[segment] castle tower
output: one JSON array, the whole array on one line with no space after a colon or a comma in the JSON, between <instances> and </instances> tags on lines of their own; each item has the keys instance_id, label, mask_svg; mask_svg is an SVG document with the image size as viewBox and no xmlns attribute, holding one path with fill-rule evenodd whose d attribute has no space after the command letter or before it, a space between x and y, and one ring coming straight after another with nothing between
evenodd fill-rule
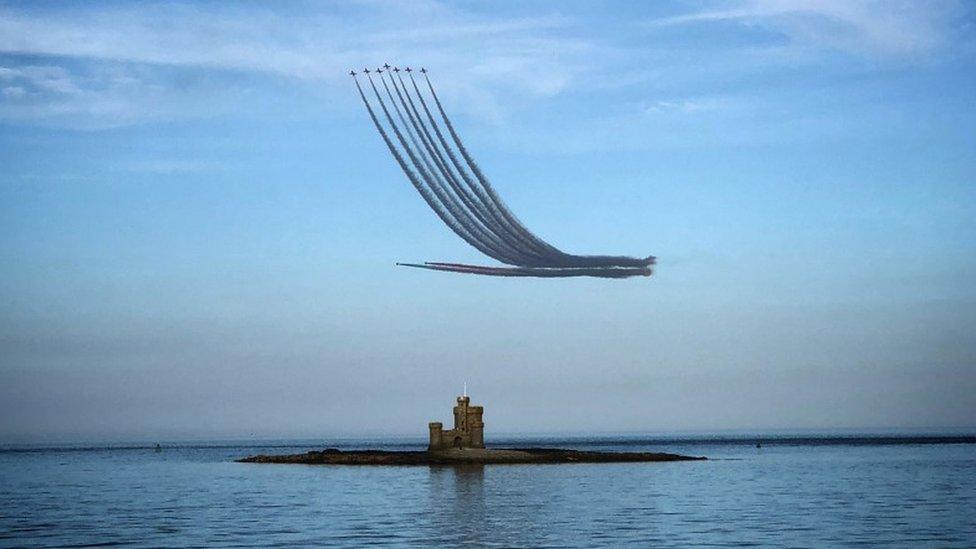
<instances>
[{"instance_id":1,"label":"castle tower","mask_svg":"<svg viewBox=\"0 0 976 549\"><path fill-rule=\"evenodd\" d=\"M429 451L472 448L484 448L484 437L483 406L470 406L470 399L467 395L457 396L457 404L454 408L454 424L453 429L445 431L442 424L438 422L429 422Z\"/></svg>"},{"instance_id":2,"label":"castle tower","mask_svg":"<svg viewBox=\"0 0 976 549\"><path fill-rule=\"evenodd\" d=\"M466 396L459 396L457 399L457 404L454 408L454 430L467 431L467 417L470 398Z\"/></svg>"},{"instance_id":3,"label":"castle tower","mask_svg":"<svg viewBox=\"0 0 976 549\"><path fill-rule=\"evenodd\" d=\"M485 448L484 441L484 424L482 419L483 413L483 407L479 406L471 406L467 408L467 429L470 436L470 446L473 448Z\"/></svg>"},{"instance_id":4,"label":"castle tower","mask_svg":"<svg viewBox=\"0 0 976 549\"><path fill-rule=\"evenodd\" d=\"M442 446L443 432L443 425L439 422L431 422L429 425L429 443L428 450L430 451L438 449Z\"/></svg>"}]
</instances>

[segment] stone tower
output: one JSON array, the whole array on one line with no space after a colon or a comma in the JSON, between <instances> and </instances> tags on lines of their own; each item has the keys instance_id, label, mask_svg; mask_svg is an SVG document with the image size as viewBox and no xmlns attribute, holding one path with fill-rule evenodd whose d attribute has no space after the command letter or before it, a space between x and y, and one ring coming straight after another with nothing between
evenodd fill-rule
<instances>
[{"instance_id":1,"label":"stone tower","mask_svg":"<svg viewBox=\"0 0 976 549\"><path fill-rule=\"evenodd\" d=\"M484 439L483 406L470 406L470 398L466 395L457 397L457 404L454 408L454 429L444 431L441 422L433 422L429 424L430 439L428 450L433 451L472 448L484 448Z\"/></svg>"}]
</instances>

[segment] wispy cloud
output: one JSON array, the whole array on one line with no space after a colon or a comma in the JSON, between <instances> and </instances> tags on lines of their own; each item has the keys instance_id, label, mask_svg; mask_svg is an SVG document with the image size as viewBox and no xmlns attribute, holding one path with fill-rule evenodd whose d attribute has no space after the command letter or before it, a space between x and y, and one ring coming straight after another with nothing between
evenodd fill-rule
<instances>
[{"instance_id":1,"label":"wispy cloud","mask_svg":"<svg viewBox=\"0 0 976 549\"><path fill-rule=\"evenodd\" d=\"M165 175L193 173L205 173L230 170L234 167L225 163L214 161L188 160L182 159L157 159L145 161L128 163L113 167L113 169L124 172L160 174Z\"/></svg>"},{"instance_id":2,"label":"wispy cloud","mask_svg":"<svg viewBox=\"0 0 976 549\"><path fill-rule=\"evenodd\" d=\"M22 82L36 89L64 94L77 93L79 90L68 74L63 68L55 66L33 66L29 65L15 68L0 67L0 80L10 82Z\"/></svg>"},{"instance_id":3,"label":"wispy cloud","mask_svg":"<svg viewBox=\"0 0 976 549\"><path fill-rule=\"evenodd\" d=\"M212 116L230 112L258 115L286 96L305 109L329 109L337 101L353 101L346 74L350 68L385 62L422 63L431 68L443 93L453 98L453 112L475 114L483 120L499 120L525 104L579 88L600 89L612 93L621 89L640 90L641 96L665 98L645 108L649 112L697 112L720 107L691 98L724 93L707 89L725 76L745 74L814 58L823 48L894 57L919 56L941 49L964 7L952 2L905 3L845 0L747 0L718 4L719 8L630 23L649 34L641 43L615 41L614 21L591 22L537 9L502 15L431 0L405 3L380 0L338 4L315 4L300 11L288 4L270 6L178 3L103 4L88 3L72 6L0 7L0 119L89 128L113 127L146 120ZM669 41L654 30L706 24L720 22L769 29L788 38L789 46L752 47L702 54L700 44ZM632 72L634 62L651 69Z\"/></svg>"},{"instance_id":4,"label":"wispy cloud","mask_svg":"<svg viewBox=\"0 0 976 549\"><path fill-rule=\"evenodd\" d=\"M49 123L61 126L88 129L97 129L121 126L144 120L210 116L227 110L217 101L207 101L207 93L212 93L211 99L217 99L228 94L212 82L204 81L194 85L176 85L163 71L108 63L67 63L63 65L16 65L16 60L0 60L0 91L4 95L0 105L0 119Z\"/></svg>"},{"instance_id":5,"label":"wispy cloud","mask_svg":"<svg viewBox=\"0 0 976 549\"><path fill-rule=\"evenodd\" d=\"M385 62L424 63L441 73L462 75L444 86L447 92L462 95L466 108L493 117L502 108L499 96L513 91L531 96L556 94L590 64L584 54L589 50L585 41L558 34L567 21L556 16L499 18L473 14L436 2L408 3L365 2L356 4L324 6L310 13L250 7L196 6L181 4L142 4L138 6L106 7L92 4L62 10L0 8L0 54L1 78L24 90L15 104L5 105L0 114L7 117L62 116L69 112L110 118L103 123L127 123L131 116L110 112L106 100L119 107L149 105L139 97L155 96L156 104L165 104L157 94L169 90L185 96L200 83L189 79L175 80L168 70L224 71L228 80L234 73L288 79L295 88L348 85L346 73L350 68ZM20 67L11 55L49 58L45 66ZM564 69L543 71L557 60Z\"/></svg>"},{"instance_id":6,"label":"wispy cloud","mask_svg":"<svg viewBox=\"0 0 976 549\"><path fill-rule=\"evenodd\" d=\"M21 97L26 94L25 88L18 86L10 86L2 88L2 92L4 96L11 98Z\"/></svg>"},{"instance_id":7,"label":"wispy cloud","mask_svg":"<svg viewBox=\"0 0 976 549\"><path fill-rule=\"evenodd\" d=\"M648 105L643 108L645 114L653 115L653 114L674 112L689 113L694 113L717 110L723 107L727 102L718 99L710 98L686 98L682 99L658 100Z\"/></svg>"},{"instance_id":8,"label":"wispy cloud","mask_svg":"<svg viewBox=\"0 0 976 549\"><path fill-rule=\"evenodd\" d=\"M963 5L953 1L832 0L748 0L724 5L722 9L702 11L656 19L646 23L650 28L713 22L739 22L743 24L769 27L783 33L795 43L804 46L833 48L861 54L910 55L928 52L945 45L947 36L947 26L964 11Z\"/></svg>"}]
</instances>

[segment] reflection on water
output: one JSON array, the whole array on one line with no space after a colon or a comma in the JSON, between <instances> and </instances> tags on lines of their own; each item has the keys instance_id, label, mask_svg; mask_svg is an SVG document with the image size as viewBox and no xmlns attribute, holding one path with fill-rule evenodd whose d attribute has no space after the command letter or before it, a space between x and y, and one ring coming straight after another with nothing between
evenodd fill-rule
<instances>
[{"instance_id":1,"label":"reflection on water","mask_svg":"<svg viewBox=\"0 0 976 549\"><path fill-rule=\"evenodd\" d=\"M485 474L485 465L466 464L454 466L433 466L428 469L429 479L428 503L431 514L433 531L444 533L431 541L456 542L483 545L489 543L484 486Z\"/></svg>"},{"instance_id":2,"label":"reflection on water","mask_svg":"<svg viewBox=\"0 0 976 549\"><path fill-rule=\"evenodd\" d=\"M237 464L231 460L247 454L300 452L314 446L248 448L231 446L165 448L49 449L0 453L0 545L38 545L119 544L235 546L301 545L353 546L460 545L507 547L749 545L833 546L850 544L958 547L976 547L976 444L883 444L765 443L760 451L751 440L641 445L631 440L619 442L620 449L656 451L671 449L712 458L706 462L405 467L361 467ZM578 441L576 447L599 443L602 449L617 449L606 439L594 442ZM347 447L367 445L369 441L348 441Z\"/></svg>"}]
</instances>

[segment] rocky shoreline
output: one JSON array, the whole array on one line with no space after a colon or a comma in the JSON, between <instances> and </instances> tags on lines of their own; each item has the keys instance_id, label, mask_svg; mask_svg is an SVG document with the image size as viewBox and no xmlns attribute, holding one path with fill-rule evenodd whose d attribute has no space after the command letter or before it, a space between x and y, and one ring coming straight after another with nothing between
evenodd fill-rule
<instances>
[{"instance_id":1,"label":"rocky shoreline","mask_svg":"<svg viewBox=\"0 0 976 549\"><path fill-rule=\"evenodd\" d=\"M433 452L424 451L340 450L332 448L320 451L310 451L303 454L281 455L255 455L236 460L241 463L282 463L320 465L442 465L465 464L519 464L580 463L646 462L662 462L703 460L707 458L664 453L630 452L600 452L545 448L505 449L464 449Z\"/></svg>"}]
</instances>

